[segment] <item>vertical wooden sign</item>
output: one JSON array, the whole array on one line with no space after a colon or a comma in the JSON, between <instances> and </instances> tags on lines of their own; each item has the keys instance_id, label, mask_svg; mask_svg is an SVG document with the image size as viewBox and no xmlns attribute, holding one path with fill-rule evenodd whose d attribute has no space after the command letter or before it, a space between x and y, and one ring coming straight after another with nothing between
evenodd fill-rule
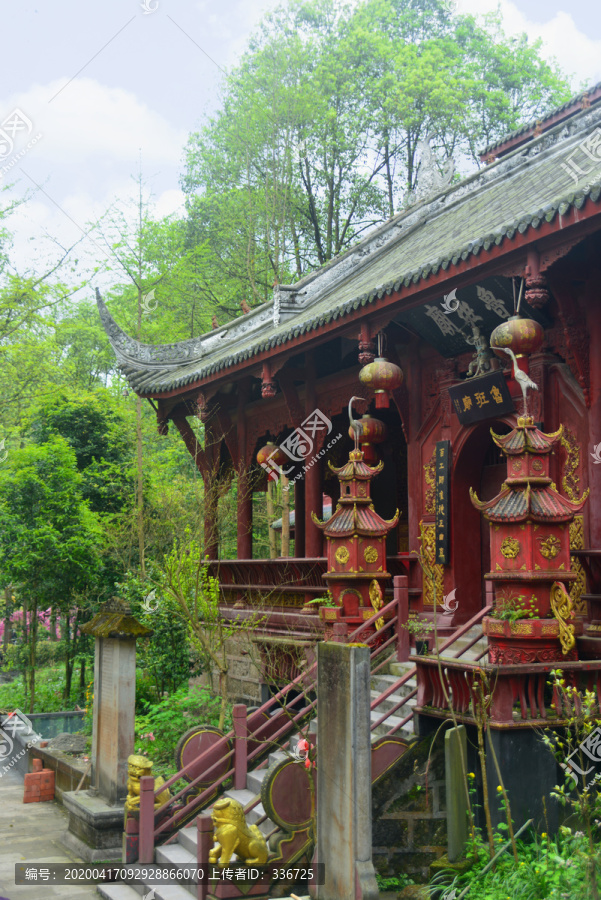
<instances>
[{"instance_id":1,"label":"vertical wooden sign","mask_svg":"<svg viewBox=\"0 0 601 900\"><path fill-rule=\"evenodd\" d=\"M436 563L444 565L449 564L449 540L450 520L449 497L450 451L450 441L437 441L436 446L435 491L436 501L435 507L436 511Z\"/></svg>"}]
</instances>

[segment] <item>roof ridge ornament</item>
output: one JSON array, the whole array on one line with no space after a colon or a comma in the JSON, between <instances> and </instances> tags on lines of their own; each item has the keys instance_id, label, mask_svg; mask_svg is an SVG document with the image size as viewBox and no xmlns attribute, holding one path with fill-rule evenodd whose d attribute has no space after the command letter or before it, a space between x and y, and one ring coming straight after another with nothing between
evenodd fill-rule
<instances>
[{"instance_id":1,"label":"roof ridge ornament","mask_svg":"<svg viewBox=\"0 0 601 900\"><path fill-rule=\"evenodd\" d=\"M409 194L408 201L410 205L428 200L437 194L445 190L451 183L455 170L455 161L451 156L446 157L442 165L442 175L435 156L430 146L430 136L426 135L425 139L417 141L416 148L419 152L420 158L414 190Z\"/></svg>"}]
</instances>

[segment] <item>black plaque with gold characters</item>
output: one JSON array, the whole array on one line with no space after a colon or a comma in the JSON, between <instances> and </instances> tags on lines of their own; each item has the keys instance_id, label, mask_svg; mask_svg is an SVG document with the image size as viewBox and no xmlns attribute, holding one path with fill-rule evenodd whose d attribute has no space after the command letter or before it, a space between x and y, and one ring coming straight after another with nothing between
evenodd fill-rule
<instances>
[{"instance_id":1,"label":"black plaque with gold characters","mask_svg":"<svg viewBox=\"0 0 601 900\"><path fill-rule=\"evenodd\" d=\"M436 544L435 551L437 564L447 565L449 561L449 529L450 525L449 506L450 441L437 441L436 446L435 492L436 500L435 506L436 514Z\"/></svg>"},{"instance_id":2,"label":"black plaque with gold characters","mask_svg":"<svg viewBox=\"0 0 601 900\"><path fill-rule=\"evenodd\" d=\"M466 380L459 384L449 388L449 394L455 411L461 424L469 424L490 418L495 418L515 411L515 407L509 391L505 377L501 371L494 371L473 379Z\"/></svg>"}]
</instances>

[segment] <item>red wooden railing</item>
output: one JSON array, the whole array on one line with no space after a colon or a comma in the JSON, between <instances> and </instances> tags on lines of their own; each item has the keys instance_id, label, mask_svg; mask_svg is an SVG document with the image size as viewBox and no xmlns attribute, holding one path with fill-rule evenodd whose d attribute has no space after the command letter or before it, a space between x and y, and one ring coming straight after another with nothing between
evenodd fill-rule
<instances>
[{"instance_id":1,"label":"red wooden railing","mask_svg":"<svg viewBox=\"0 0 601 900\"><path fill-rule=\"evenodd\" d=\"M258 763L270 746L287 747L287 741L302 720L307 718L317 705L317 700L308 696L316 689L317 667L316 662L273 696L249 717L245 705L237 704L234 708L234 726L231 731L175 774L155 792L150 790L151 777L141 792L139 830L139 863L152 863L156 843L175 839L177 829L214 799L216 791L233 776L235 789L245 788L249 763ZM397 661L409 660L409 634L405 626L409 617L409 591L407 575L393 578L393 600L350 633L345 623L335 623L333 640L348 642L364 641L371 649L372 672L376 672L390 660L390 649L394 650ZM171 788L192 771L199 773L158 809L154 810L154 801L159 793ZM439 647L441 653L487 614L491 607L485 607ZM372 703L371 708L375 708L417 673L415 665ZM192 795L198 785L207 783L216 769L223 766L224 761L229 761L226 771L198 794ZM392 709L385 712L372 726L372 731L416 694L416 689ZM412 712L390 730L390 735L399 730L412 717ZM260 802L258 798L246 807L246 813ZM375 625L381 617L385 622L380 629ZM288 696L292 690L296 695L290 700Z\"/></svg>"},{"instance_id":2,"label":"red wooden railing","mask_svg":"<svg viewBox=\"0 0 601 900\"><path fill-rule=\"evenodd\" d=\"M244 600L249 592L261 593L263 600L269 599L269 595L273 593L277 606L277 596L291 593L305 595L305 601L324 593L327 589L323 576L327 569L327 561L325 557L308 558L291 558L241 560L237 559L213 560L208 563L209 574L219 580L222 591L226 600ZM387 557L387 571L394 576L408 575L417 562L415 555L407 554Z\"/></svg>"},{"instance_id":3,"label":"red wooden railing","mask_svg":"<svg viewBox=\"0 0 601 900\"><path fill-rule=\"evenodd\" d=\"M445 719L448 715L449 705L446 698L450 698L458 721L474 722L473 705L479 702L474 690L474 682L483 673L488 678L492 694L489 719L492 723L506 726L512 724L518 727L542 723L549 719L545 701L545 689L549 682L549 672L559 668L573 685L593 691L601 704L601 674L596 661L538 663L526 665L481 665L465 662L459 663L454 660L440 660L440 670L437 660L425 657L417 660L418 673L418 690L417 709ZM557 689L553 688L552 708L555 724L563 724L560 698ZM519 702L518 718L514 717L514 707Z\"/></svg>"}]
</instances>

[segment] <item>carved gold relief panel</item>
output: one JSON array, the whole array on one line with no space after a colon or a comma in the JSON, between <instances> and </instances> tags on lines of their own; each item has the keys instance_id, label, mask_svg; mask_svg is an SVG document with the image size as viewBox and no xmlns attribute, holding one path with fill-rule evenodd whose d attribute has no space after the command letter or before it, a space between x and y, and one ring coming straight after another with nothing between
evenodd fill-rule
<instances>
[{"instance_id":1,"label":"carved gold relief panel","mask_svg":"<svg viewBox=\"0 0 601 900\"><path fill-rule=\"evenodd\" d=\"M581 600L582 594L586 593L586 578L584 570L579 561L576 557L571 557L571 566L573 571L578 576L572 584L569 592L571 597L576 614L585 615L587 611L586 606L586 601ZM570 550L581 549L584 547L583 520L583 515L576 515L570 526Z\"/></svg>"},{"instance_id":2,"label":"carved gold relief panel","mask_svg":"<svg viewBox=\"0 0 601 900\"><path fill-rule=\"evenodd\" d=\"M444 593L443 578L444 570L443 566L435 563L436 555L436 529L434 523L428 524L420 523L421 547L423 559L428 567L434 572L436 593L437 601L437 605L442 605L444 598ZM423 602L424 606L434 606L434 588L431 580L424 571L423 576Z\"/></svg>"}]
</instances>

